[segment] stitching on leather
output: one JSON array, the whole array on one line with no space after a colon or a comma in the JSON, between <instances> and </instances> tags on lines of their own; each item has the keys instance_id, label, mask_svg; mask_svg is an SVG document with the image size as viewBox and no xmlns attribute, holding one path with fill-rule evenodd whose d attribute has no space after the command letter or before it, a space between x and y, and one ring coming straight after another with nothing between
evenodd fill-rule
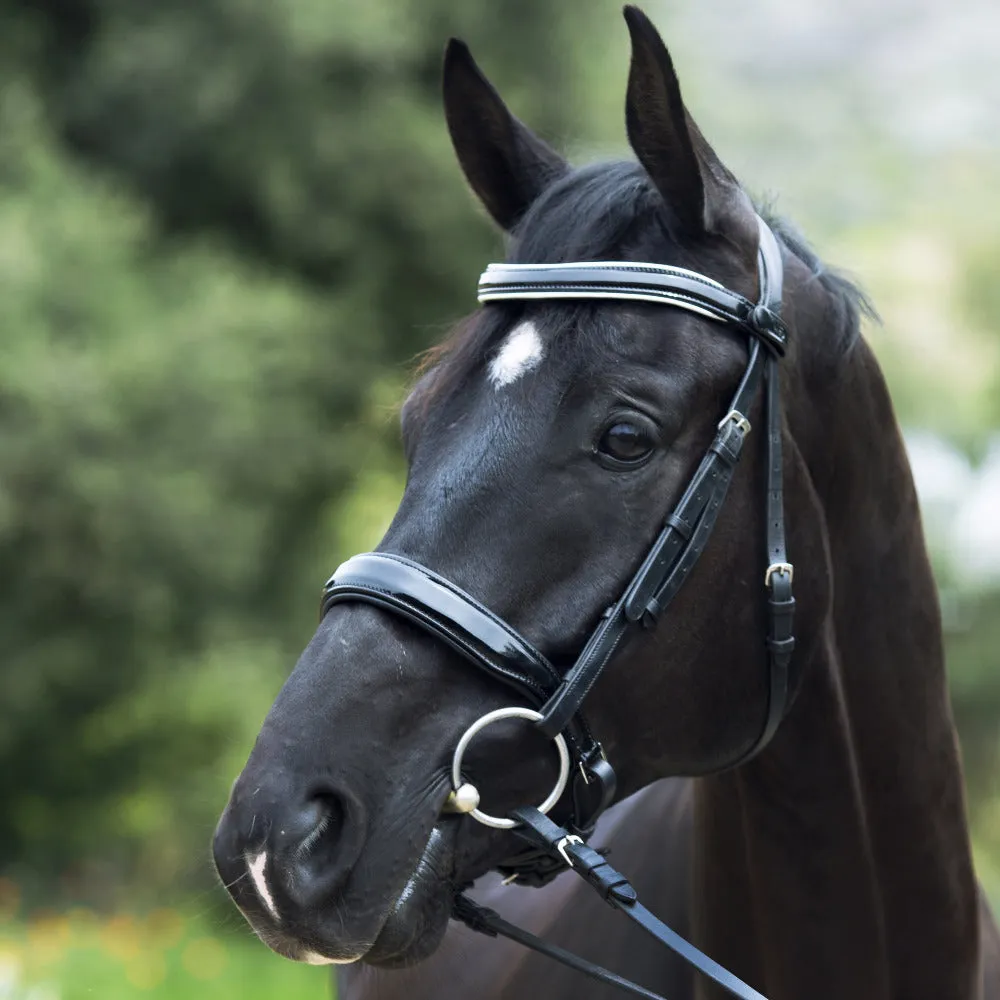
<instances>
[{"instance_id":1,"label":"stitching on leather","mask_svg":"<svg viewBox=\"0 0 1000 1000\"><path fill-rule=\"evenodd\" d=\"M629 285L618 284L606 286L596 285L580 282L540 282L538 283L510 283L502 285L491 285L480 289L480 297L487 301L491 294L509 295L511 293L535 291L578 291L584 294L605 291L609 288L626 294L618 296L608 296L627 300L628 293L652 295L665 301L684 301L704 309L717 312L721 318L739 325L744 325L744 318L728 305L709 298L700 298L693 294L659 286ZM732 297L738 305L752 305L748 300Z\"/></svg>"},{"instance_id":2,"label":"stitching on leather","mask_svg":"<svg viewBox=\"0 0 1000 1000\"><path fill-rule=\"evenodd\" d=\"M564 702L576 701L581 702L587 695L618 647L626 632L627 620L619 630L611 645L600 659L600 667L595 671L590 670L590 665L598 661L592 658L586 670L581 670L565 689ZM571 699L571 695L580 689L583 684L582 693L578 699ZM609 624L606 628L605 635L610 629L610 619ZM587 677L591 672L593 676Z\"/></svg>"},{"instance_id":3,"label":"stitching on leather","mask_svg":"<svg viewBox=\"0 0 1000 1000\"><path fill-rule=\"evenodd\" d=\"M743 297L695 272L688 272L665 265L658 267L649 267L638 264L618 263L611 265L602 265L598 263L587 263L581 262L579 270L592 270L613 274L617 271L660 275L698 283L710 289L715 293L739 298ZM502 274L505 266L501 265L494 274ZM540 269L547 265L538 265ZM513 273L526 273L524 272L509 272ZM517 282L516 277L512 282Z\"/></svg>"},{"instance_id":4,"label":"stitching on leather","mask_svg":"<svg viewBox=\"0 0 1000 1000\"><path fill-rule=\"evenodd\" d=\"M513 282L479 287L479 301L484 302L507 299L521 299L519 293L567 291L578 292L583 296L604 291L610 288L625 294L606 297L626 301L637 295L654 297L668 303L678 303L685 302L704 311L714 313L717 319L731 323L747 330L757 339L785 348L788 342L787 332L778 313L774 313L782 329L767 329L762 331L748 325L746 317L728 306L709 298L701 298L672 289L667 289L659 286L625 285L618 283L606 286L567 281L559 283L540 283ZM733 292L726 292L738 305L752 310L755 304Z\"/></svg>"}]
</instances>

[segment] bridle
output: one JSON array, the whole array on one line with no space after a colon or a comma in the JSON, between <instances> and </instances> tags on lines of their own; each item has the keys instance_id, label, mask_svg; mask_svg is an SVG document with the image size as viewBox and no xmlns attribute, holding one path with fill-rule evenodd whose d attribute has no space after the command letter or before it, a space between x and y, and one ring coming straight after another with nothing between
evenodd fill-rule
<instances>
[{"instance_id":1,"label":"bridle","mask_svg":"<svg viewBox=\"0 0 1000 1000\"><path fill-rule=\"evenodd\" d=\"M644 301L681 308L743 331L749 337L749 360L730 405L693 477L619 600L605 611L573 665L563 674L509 624L445 578L403 556L380 552L354 556L339 567L325 586L321 613L344 601L371 603L409 620L455 649L466 659L509 687L534 707L494 711L473 724L460 741L453 763L453 790L448 807L492 826L513 828L530 846L496 867L523 884L542 885L568 867L583 875L607 900L733 994L747 1000L762 1000L762 996L682 939L641 906L627 880L585 843L600 815L614 800L616 782L612 767L582 715L583 701L628 634L654 625L688 577L711 534L751 426L746 415L763 382L766 395L767 469L766 536L768 563L763 579L768 611L766 645L769 662L768 707L756 742L730 766L744 764L767 745L784 716L789 694L789 665L794 647L792 569L786 554L783 503L783 473L778 361L785 353L788 334L780 318L783 270L780 247L769 227L759 218L758 299L755 303L700 273L656 263L586 262L560 264L490 264L479 280L480 303L564 299ZM461 781L461 759L472 736L496 719L514 716L531 720L560 750L560 781L541 809L516 809L509 818L492 817L478 811L478 791ZM598 979L651 998L656 995L527 934L464 897L458 897L453 915L478 931L512 937ZM569 820L561 827L545 816L569 784L572 800Z\"/></svg>"}]
</instances>

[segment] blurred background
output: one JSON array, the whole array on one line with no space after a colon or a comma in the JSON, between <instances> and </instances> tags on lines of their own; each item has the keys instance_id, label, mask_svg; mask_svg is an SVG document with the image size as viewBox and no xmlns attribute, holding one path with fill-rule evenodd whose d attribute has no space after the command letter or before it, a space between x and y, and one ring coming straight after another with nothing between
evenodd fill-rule
<instances>
[{"instance_id":1,"label":"blurred background","mask_svg":"<svg viewBox=\"0 0 1000 1000\"><path fill-rule=\"evenodd\" d=\"M315 625L319 586L341 558L375 543L402 490L395 415L414 357L473 306L476 276L501 245L466 191L448 143L439 101L439 57L448 35L464 36L518 115L578 159L623 153L627 32L613 0L270 0L0 0L0 882L0 999L328 996L328 972L284 962L258 945L214 882L208 847L213 825L271 701ZM978 866L995 904L1000 902L1000 78L996 61L1000 12L993 0L847 0L647 1L672 50L690 109L746 187L798 221L826 260L858 278L879 306L885 325L866 330L887 372L913 457L945 609L954 704L963 739Z\"/></svg>"}]
</instances>

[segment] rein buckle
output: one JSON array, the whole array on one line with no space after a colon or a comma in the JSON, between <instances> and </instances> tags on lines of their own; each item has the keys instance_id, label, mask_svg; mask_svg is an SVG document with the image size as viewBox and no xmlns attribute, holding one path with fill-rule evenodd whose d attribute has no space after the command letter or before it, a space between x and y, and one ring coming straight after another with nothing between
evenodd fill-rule
<instances>
[{"instance_id":1,"label":"rein buckle","mask_svg":"<svg viewBox=\"0 0 1000 1000\"><path fill-rule=\"evenodd\" d=\"M765 573L764 583L766 587L771 587L771 577L776 573L787 573L789 578L789 584L793 583L793 572L794 568L792 564L787 562L780 562L769 565Z\"/></svg>"},{"instance_id":2,"label":"rein buckle","mask_svg":"<svg viewBox=\"0 0 1000 1000\"><path fill-rule=\"evenodd\" d=\"M568 844L584 844L582 838L574 834L569 834L561 839L555 846L565 861L568 867L573 868L572 861L567 851Z\"/></svg>"}]
</instances>

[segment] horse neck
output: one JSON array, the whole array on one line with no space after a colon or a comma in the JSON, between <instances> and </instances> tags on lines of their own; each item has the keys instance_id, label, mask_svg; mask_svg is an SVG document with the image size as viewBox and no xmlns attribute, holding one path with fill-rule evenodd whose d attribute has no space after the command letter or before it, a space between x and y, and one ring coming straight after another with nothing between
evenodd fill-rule
<instances>
[{"instance_id":1,"label":"horse neck","mask_svg":"<svg viewBox=\"0 0 1000 1000\"><path fill-rule=\"evenodd\" d=\"M811 997L973 997L978 958L978 902L965 817L961 769L945 684L940 617L909 468L882 375L865 343L859 342L840 363L836 376L799 403L791 398L792 461L822 512L831 596L820 634L804 645L806 658L795 704L767 750L740 770L701 781L697 799L696 925L708 947L765 986L771 1000ZM805 356L789 382L801 383ZM813 468L802 455L819 456Z\"/></svg>"}]
</instances>

